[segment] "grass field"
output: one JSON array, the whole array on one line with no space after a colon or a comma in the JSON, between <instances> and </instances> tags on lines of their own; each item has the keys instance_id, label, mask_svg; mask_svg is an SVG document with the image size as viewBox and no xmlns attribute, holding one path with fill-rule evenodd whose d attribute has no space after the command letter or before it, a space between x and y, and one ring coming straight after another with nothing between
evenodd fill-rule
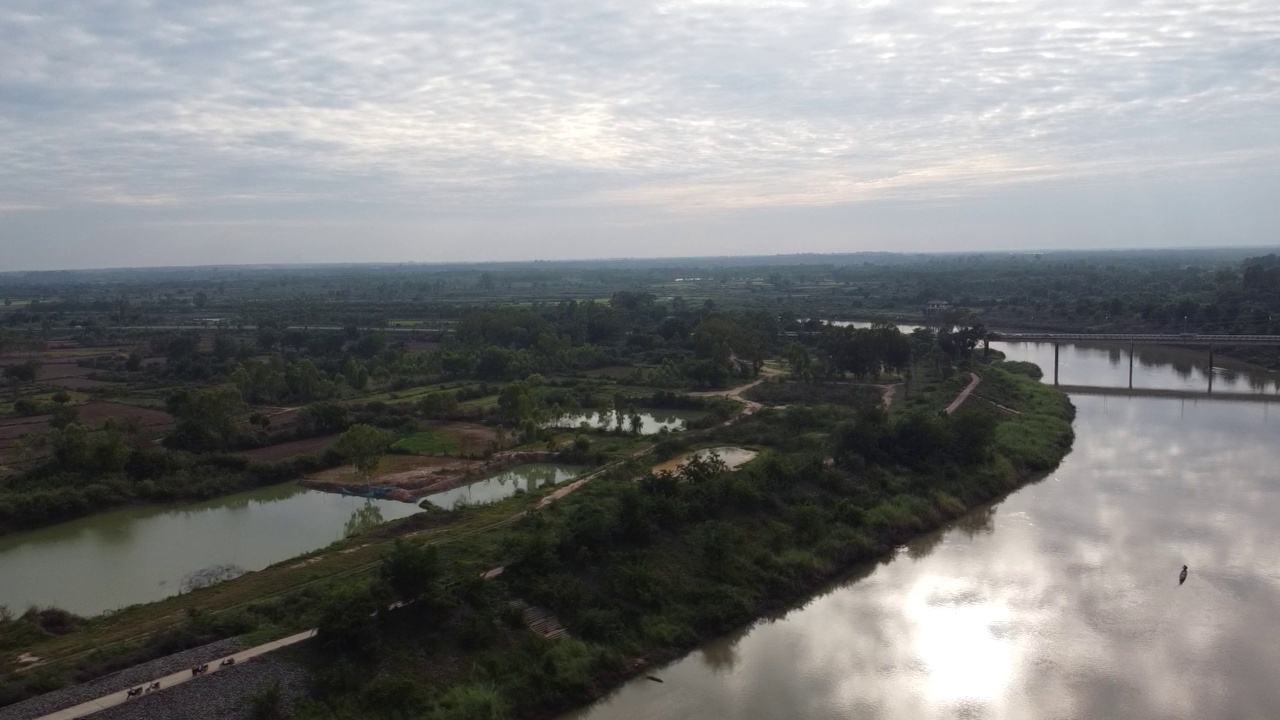
<instances>
[{"instance_id":1,"label":"grass field","mask_svg":"<svg viewBox=\"0 0 1280 720\"><path fill-rule=\"evenodd\" d=\"M397 441L392 447L397 450L424 455L453 455L459 451L459 443L457 438L450 434L437 430L427 430L414 433Z\"/></svg>"}]
</instances>

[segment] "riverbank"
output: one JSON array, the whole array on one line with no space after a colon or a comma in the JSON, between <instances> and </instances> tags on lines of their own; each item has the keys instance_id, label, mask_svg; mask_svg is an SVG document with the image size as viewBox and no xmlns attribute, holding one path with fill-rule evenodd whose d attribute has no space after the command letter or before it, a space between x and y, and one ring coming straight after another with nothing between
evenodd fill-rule
<instances>
[{"instance_id":1,"label":"riverbank","mask_svg":"<svg viewBox=\"0 0 1280 720\"><path fill-rule=\"evenodd\" d=\"M1070 450L1072 406L1062 394L1025 376L984 367L983 391L1016 414L976 401L947 419L922 411L891 419L878 410L857 415L827 405L759 412L717 433L715 441L740 443L763 437L768 453L735 473L708 463L690 463L674 477L617 477L589 484L548 512L526 518L504 531L505 570L499 578L460 595L441 594L430 614L408 607L363 631L359 645L321 653L316 660L317 695L302 717L380 717L374 698L394 686L399 703L428 717L548 718L602 696L630 676L802 600L864 563L886 555L903 542L1025 484L1052 468ZM569 635L554 641L536 641L509 623L508 602L527 603L556 618ZM325 669L340 661L353 666L345 678ZM327 632L332 643L344 640L334 627ZM377 678L371 685L353 682L356 677Z\"/></svg>"},{"instance_id":2,"label":"riverbank","mask_svg":"<svg viewBox=\"0 0 1280 720\"><path fill-rule=\"evenodd\" d=\"M700 441L766 447L766 455L736 474L696 464L674 488L633 481L649 468L638 458L596 479L549 512L519 519L512 511L535 503L540 493L448 517L412 519L305 559L188 596L128 610L154 629L159 621L184 624L175 609L200 610L202 631L225 635L236 624L261 634L313 626L340 591L345 576L362 588L392 539L422 534L410 526L422 524L449 567L460 578L504 563L509 570L477 598L452 596L450 610L463 615L443 629L434 622L423 628L412 607L395 612L378 625L379 644L393 655L396 647L438 647L427 667L397 660L389 672L370 666L362 671L393 678L417 671L430 677L448 667L471 667L483 682L507 684L529 666L555 658L572 677L518 679L552 688L510 688L495 701L512 712L538 718L590 700L645 665L673 657L695 645L794 602L862 560L884 554L896 544L1028 479L1030 470L1065 454L1070 442L1070 407L1052 388L988 368L982 391L1020 409L1013 425L971 400L960 414L970 424L994 423L990 457L958 459L959 465L876 470L881 463L925 456L913 451L891 458L855 459L848 437L836 453L833 430L855 417L850 409L819 406L760 412L733 424L698 433ZM575 637L530 649L525 634L507 626L501 609L512 599L529 599L559 615ZM101 619L102 631L138 631L142 626L117 616ZM66 659L81 631L41 649ZM960 425L929 425L927 412L914 427L953 433ZM745 564L759 569L733 579L719 573ZM680 578L707 576L709 586L682 586ZM469 686L468 676L449 671L446 684ZM971 440L948 435L951 449L972 445ZM633 595L652 598L653 608L637 607ZM689 615L698 606L713 611L703 618ZM240 607L212 618L203 611ZM359 660L381 666L387 655ZM709 554L729 553L709 567ZM550 566L539 568L539 556L549 554Z\"/></svg>"}]
</instances>

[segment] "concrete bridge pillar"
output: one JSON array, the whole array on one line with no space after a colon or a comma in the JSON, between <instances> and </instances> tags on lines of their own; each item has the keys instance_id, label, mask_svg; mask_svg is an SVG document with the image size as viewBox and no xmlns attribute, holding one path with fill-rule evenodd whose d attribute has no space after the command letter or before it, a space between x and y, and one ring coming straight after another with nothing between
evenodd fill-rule
<instances>
[{"instance_id":1,"label":"concrete bridge pillar","mask_svg":"<svg viewBox=\"0 0 1280 720\"><path fill-rule=\"evenodd\" d=\"M1128 387L1131 391L1133 387L1133 376L1134 354L1134 343L1131 343L1129 353L1129 364Z\"/></svg>"},{"instance_id":2,"label":"concrete bridge pillar","mask_svg":"<svg viewBox=\"0 0 1280 720\"><path fill-rule=\"evenodd\" d=\"M1059 343L1054 343L1054 384L1056 387L1059 383L1059 353L1060 347Z\"/></svg>"},{"instance_id":3,"label":"concrete bridge pillar","mask_svg":"<svg viewBox=\"0 0 1280 720\"><path fill-rule=\"evenodd\" d=\"M1212 394L1213 380L1214 376L1213 369L1214 354L1212 344L1209 347L1208 374L1208 392Z\"/></svg>"}]
</instances>

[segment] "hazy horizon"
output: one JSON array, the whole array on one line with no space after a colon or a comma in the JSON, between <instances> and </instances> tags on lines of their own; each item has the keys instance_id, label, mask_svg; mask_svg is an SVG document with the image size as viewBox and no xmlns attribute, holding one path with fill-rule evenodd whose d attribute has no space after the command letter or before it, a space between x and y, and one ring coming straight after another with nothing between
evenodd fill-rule
<instances>
[{"instance_id":1,"label":"hazy horizon","mask_svg":"<svg viewBox=\"0 0 1280 720\"><path fill-rule=\"evenodd\" d=\"M1275 245L1181 246L1142 248L1054 248L1038 249L946 250L911 252L888 251L804 252L771 254L618 256L578 257L527 260L506 258L472 261L365 261L237 263L233 262L180 265L129 265L90 267L36 268L21 270L0 270L0 276L64 272L68 273L170 271L209 269L300 269L405 267L442 268L481 268L490 265L500 267L544 264L555 265L624 266L630 264L658 267L694 267L704 264L714 268L737 267L774 267L808 265L839 264L842 259L876 256L906 264L912 261L936 258L1001 258L1011 256L1059 256L1082 255L1092 257L1111 254L1131 257L1166 253L1192 257L1215 256L1237 259L1280 252L1280 243Z\"/></svg>"},{"instance_id":2,"label":"hazy horizon","mask_svg":"<svg viewBox=\"0 0 1280 720\"><path fill-rule=\"evenodd\" d=\"M173 1L60 3L14 0L0 10L0 271L260 264L428 263L894 252L985 252L1210 247L1270 247L1280 236L1280 6L1260 0L1204 3L990 2L859 3L744 0L417 2L227 4L214 7Z\"/></svg>"}]
</instances>

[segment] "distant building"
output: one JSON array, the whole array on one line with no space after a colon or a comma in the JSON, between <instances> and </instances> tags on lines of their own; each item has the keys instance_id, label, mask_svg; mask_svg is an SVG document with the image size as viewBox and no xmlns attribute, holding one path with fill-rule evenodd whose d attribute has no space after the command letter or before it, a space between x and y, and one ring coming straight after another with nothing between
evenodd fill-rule
<instances>
[{"instance_id":1,"label":"distant building","mask_svg":"<svg viewBox=\"0 0 1280 720\"><path fill-rule=\"evenodd\" d=\"M924 311L924 315L928 316L941 315L945 314L950 311L952 307L949 302L941 300L930 300L925 304Z\"/></svg>"}]
</instances>

